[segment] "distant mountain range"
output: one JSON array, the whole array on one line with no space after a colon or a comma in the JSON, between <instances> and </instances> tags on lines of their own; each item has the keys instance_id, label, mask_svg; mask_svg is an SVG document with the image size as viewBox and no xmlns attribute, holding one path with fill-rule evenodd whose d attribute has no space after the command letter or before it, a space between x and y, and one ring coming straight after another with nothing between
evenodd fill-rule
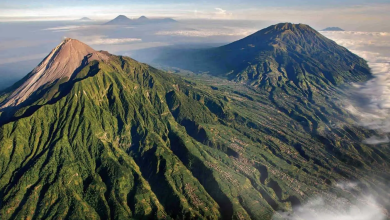
<instances>
[{"instance_id":1,"label":"distant mountain range","mask_svg":"<svg viewBox=\"0 0 390 220\"><path fill-rule=\"evenodd\" d=\"M173 23L177 22L177 21L171 18L154 19L150 19L144 16L142 16L137 19L131 19L123 15L119 15L114 19L104 24L109 25L136 25L155 24L166 24Z\"/></svg>"},{"instance_id":2,"label":"distant mountain range","mask_svg":"<svg viewBox=\"0 0 390 220\"><path fill-rule=\"evenodd\" d=\"M365 145L362 140L377 134L351 123L353 117L344 110L339 102L344 97L339 88L371 77L366 61L326 38L307 25L284 23L271 26L245 38L221 47L175 55L174 59L187 62L186 66L196 70L208 71L218 77L202 76L185 78L162 71L124 56L117 56L104 51L97 51L80 41L68 38L55 47L42 62L21 80L0 94L0 219L14 219L282 219L286 219L280 213L294 210L314 196L332 204L330 213L340 213L337 208L351 207L361 194L369 193L381 202L377 210L387 214L390 208L385 206L390 200L386 188L390 180L390 150L387 145L379 146ZM354 187L339 187L349 181L353 181ZM129 21L123 17L119 17L117 21Z\"/></svg>"},{"instance_id":3,"label":"distant mountain range","mask_svg":"<svg viewBox=\"0 0 390 220\"><path fill-rule=\"evenodd\" d=\"M91 21L93 20L87 17L82 17L84 18L79 19L79 21Z\"/></svg>"},{"instance_id":4,"label":"distant mountain range","mask_svg":"<svg viewBox=\"0 0 390 220\"><path fill-rule=\"evenodd\" d=\"M344 30L338 27L328 27L322 30L323 31L344 31Z\"/></svg>"}]
</instances>

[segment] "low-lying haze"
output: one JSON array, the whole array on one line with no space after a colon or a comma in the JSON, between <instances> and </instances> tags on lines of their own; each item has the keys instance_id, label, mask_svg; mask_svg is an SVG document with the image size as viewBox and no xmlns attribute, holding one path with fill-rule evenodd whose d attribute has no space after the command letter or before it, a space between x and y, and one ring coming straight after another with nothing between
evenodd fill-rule
<instances>
[{"instance_id":1,"label":"low-lying haze","mask_svg":"<svg viewBox=\"0 0 390 220\"><path fill-rule=\"evenodd\" d=\"M105 50L118 55L127 55L144 62L148 61L136 56L136 51L148 48L154 48L166 46L181 45L224 44L241 38L273 23L264 21L234 21L214 20L210 21L196 20L182 20L176 23L170 24L122 26L118 26L102 25L106 22L98 21L89 22L69 21L46 21L24 22L6 22L0 23L0 70L0 74L3 80L0 84L0 89L10 85L17 80L21 78L34 68L48 53L66 37L75 38L89 45L98 50Z\"/></svg>"}]
</instances>

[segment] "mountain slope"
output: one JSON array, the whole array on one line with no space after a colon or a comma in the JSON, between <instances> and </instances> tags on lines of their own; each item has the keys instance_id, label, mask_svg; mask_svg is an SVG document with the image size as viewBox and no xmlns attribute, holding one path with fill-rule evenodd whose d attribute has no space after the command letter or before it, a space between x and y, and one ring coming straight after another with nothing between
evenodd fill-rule
<instances>
[{"instance_id":1,"label":"mountain slope","mask_svg":"<svg viewBox=\"0 0 390 220\"><path fill-rule=\"evenodd\" d=\"M258 94L268 99L276 109L294 120L299 120L305 124L306 132L317 133L322 129L321 123L327 124L332 123L328 115L336 109L343 109L342 99L346 98L342 87L348 87L350 83L361 82L372 77L370 70L365 60L352 53L345 48L328 39L307 25L302 24L280 23L261 30L247 37L222 47L200 50L173 51L162 56L157 62L172 67L176 67L225 78L231 81L244 83ZM326 111L330 106L334 108Z\"/></svg>"},{"instance_id":2,"label":"mountain slope","mask_svg":"<svg viewBox=\"0 0 390 220\"><path fill-rule=\"evenodd\" d=\"M330 199L336 196L346 196L345 204L369 188L376 196L387 195L382 189L389 179L388 165L390 149L384 145L381 149L361 144L361 140L373 133L348 125L335 129L322 122L344 123L350 116L336 108L306 105L317 113L304 117L297 114L295 118L281 112L272 101L248 87L233 91L223 86L214 87L186 80L125 57L105 54L109 59L89 61L69 80L41 92L40 98L27 105L8 110L5 120L0 123L0 219L7 219L171 219L271 219L275 211L291 210L314 194ZM358 183L358 187L352 190L338 188L335 183L351 179ZM318 133L307 132L307 127L310 123L318 122ZM1 96L5 99L14 92L9 91ZM389 198L384 196L384 205Z\"/></svg>"},{"instance_id":3,"label":"mountain slope","mask_svg":"<svg viewBox=\"0 0 390 220\"><path fill-rule=\"evenodd\" d=\"M33 94L41 89L59 81L66 82L77 74L80 67L83 67L92 61L98 60L99 61L107 60L108 56L104 53L95 51L95 50L79 41L73 39L67 38L59 45L54 49L51 52L40 64L20 82L10 96L2 103L0 103L0 108L4 108L12 106L17 106L32 96Z\"/></svg>"},{"instance_id":4,"label":"mountain slope","mask_svg":"<svg viewBox=\"0 0 390 220\"><path fill-rule=\"evenodd\" d=\"M301 24L281 23L261 30L247 37L227 45L221 47L198 51L191 51L167 55L156 62L173 66L177 66L184 69L188 69L197 72L209 72L214 75L221 75L237 81L244 81L259 87L279 86L290 82L299 87L306 83L313 84L323 83L324 84L336 84L367 79L371 76L367 65L365 61L334 42L328 39L307 25Z\"/></svg>"}]
</instances>

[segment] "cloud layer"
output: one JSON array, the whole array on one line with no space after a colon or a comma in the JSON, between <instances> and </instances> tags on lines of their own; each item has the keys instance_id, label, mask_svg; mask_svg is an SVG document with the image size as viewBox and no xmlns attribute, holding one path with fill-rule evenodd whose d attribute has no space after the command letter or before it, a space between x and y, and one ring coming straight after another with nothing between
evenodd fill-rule
<instances>
[{"instance_id":1,"label":"cloud layer","mask_svg":"<svg viewBox=\"0 0 390 220\"><path fill-rule=\"evenodd\" d=\"M63 26L53 27L44 29L42 30L47 31L60 32L67 31L81 29L86 27L87 26L75 25L66 25L68 26Z\"/></svg>"},{"instance_id":2,"label":"cloud layer","mask_svg":"<svg viewBox=\"0 0 390 220\"><path fill-rule=\"evenodd\" d=\"M351 93L350 99L346 101L346 109L353 114L359 119L358 124L377 131L385 133L390 133L390 32L321 32L326 36L332 39L341 45L349 49L353 52L367 60L373 74L374 78L362 84L356 84L354 89ZM386 137L376 138L378 137L373 137L366 140L366 143L371 144L377 144L387 142L390 140Z\"/></svg>"},{"instance_id":3,"label":"cloud layer","mask_svg":"<svg viewBox=\"0 0 390 220\"><path fill-rule=\"evenodd\" d=\"M373 195L369 194L361 194L349 199L342 197L338 197L335 193L327 192L316 196L309 200L304 204L294 209L294 212L277 212L272 219L277 220L283 219L284 220L385 220L387 211L383 208L385 204L379 204ZM351 182L339 183L334 186L335 189L345 191L359 191L358 184Z\"/></svg>"},{"instance_id":4,"label":"cloud layer","mask_svg":"<svg viewBox=\"0 0 390 220\"><path fill-rule=\"evenodd\" d=\"M355 204L351 204L346 200L342 198L338 198L331 201L327 201L321 197L315 198L311 200L302 206L297 209L294 213L278 213L274 219L295 220L300 220L304 219L311 220L384 220L386 217L378 206L376 202L373 198L368 196L359 198L360 201Z\"/></svg>"},{"instance_id":5,"label":"cloud layer","mask_svg":"<svg viewBox=\"0 0 390 220\"><path fill-rule=\"evenodd\" d=\"M90 45L104 45L121 44L126 44L136 42L140 42L143 40L139 38L108 38L104 36L91 36L93 37L89 37L89 39L86 39L86 43Z\"/></svg>"},{"instance_id":6,"label":"cloud layer","mask_svg":"<svg viewBox=\"0 0 390 220\"><path fill-rule=\"evenodd\" d=\"M164 31L160 31L155 33L157 35L182 36L187 37L202 37L223 36L246 36L255 32L257 30L253 29L239 29L241 28L233 29L225 28L223 29L211 29L191 30L182 30Z\"/></svg>"}]
</instances>

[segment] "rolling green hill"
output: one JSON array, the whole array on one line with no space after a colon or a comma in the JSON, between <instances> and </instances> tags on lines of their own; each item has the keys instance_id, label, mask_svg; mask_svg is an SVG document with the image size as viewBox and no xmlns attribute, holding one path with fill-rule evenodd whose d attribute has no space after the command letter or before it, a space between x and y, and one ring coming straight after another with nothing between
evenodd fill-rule
<instances>
[{"instance_id":1,"label":"rolling green hill","mask_svg":"<svg viewBox=\"0 0 390 220\"><path fill-rule=\"evenodd\" d=\"M333 84L342 81L330 79L359 80L367 77L364 61L354 55L334 61L333 65L341 70L350 66L353 59L355 69L350 71L329 73L329 79L322 75L323 83L331 85L325 89L312 87L310 94L302 92L303 84L299 80L291 83L291 87L273 86L269 91L262 89L263 81L252 76L253 85L242 84L211 77L186 79L154 68L126 57L104 53L104 58L85 61L69 78L60 78L35 90L29 98L17 105L0 109L0 219L271 219L277 211L292 210L314 194L327 199L342 196L351 201L361 193L369 191L385 204L390 200L383 189L390 177L388 167L390 152L388 146L377 147L362 144L362 140L375 134L350 124L353 118L337 104L341 98ZM9 102L14 90L25 83L26 78L1 94L0 101ZM358 184L355 189L340 189L335 183L351 180ZM244 72L240 73L231 78L244 77Z\"/></svg>"}]
</instances>

